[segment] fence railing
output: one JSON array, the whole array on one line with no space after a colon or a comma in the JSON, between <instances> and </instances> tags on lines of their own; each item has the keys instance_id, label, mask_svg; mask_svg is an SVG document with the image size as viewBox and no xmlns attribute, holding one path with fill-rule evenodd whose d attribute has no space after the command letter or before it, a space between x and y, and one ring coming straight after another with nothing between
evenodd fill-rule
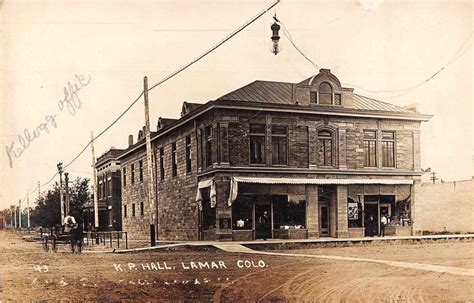
<instances>
[{"instance_id":1,"label":"fence railing","mask_svg":"<svg viewBox=\"0 0 474 303\"><path fill-rule=\"evenodd\" d=\"M110 248L114 248L114 244L116 243L116 247L120 249L121 243L125 245L125 249L128 249L128 233L123 231L100 231L96 232L90 231L86 231L84 234L84 241L86 245L92 245L90 246L99 245L104 245L104 246L108 244Z\"/></svg>"},{"instance_id":2,"label":"fence railing","mask_svg":"<svg viewBox=\"0 0 474 303\"><path fill-rule=\"evenodd\" d=\"M90 231L84 231L84 242L87 246L102 245L106 246L107 244L111 248L115 247L119 248L125 244L125 249L128 249L128 233L124 231L96 231L98 232ZM38 237L42 238L46 235L51 235L52 229L50 228L39 228L38 233Z\"/></svg>"}]
</instances>

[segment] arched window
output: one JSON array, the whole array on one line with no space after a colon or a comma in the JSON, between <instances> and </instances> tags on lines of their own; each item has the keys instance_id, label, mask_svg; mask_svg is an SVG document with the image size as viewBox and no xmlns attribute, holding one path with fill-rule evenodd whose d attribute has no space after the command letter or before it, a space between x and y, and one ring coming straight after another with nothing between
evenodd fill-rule
<instances>
[{"instance_id":1,"label":"arched window","mask_svg":"<svg viewBox=\"0 0 474 303\"><path fill-rule=\"evenodd\" d=\"M333 152L333 141L334 143L333 137L331 132L327 130L322 130L318 132L318 162L319 166L333 166L333 161L334 157Z\"/></svg>"},{"instance_id":2,"label":"arched window","mask_svg":"<svg viewBox=\"0 0 474 303\"><path fill-rule=\"evenodd\" d=\"M330 84L326 82L324 82L319 85L319 91L318 89L319 95L319 104L332 104L332 96L333 90Z\"/></svg>"}]
</instances>

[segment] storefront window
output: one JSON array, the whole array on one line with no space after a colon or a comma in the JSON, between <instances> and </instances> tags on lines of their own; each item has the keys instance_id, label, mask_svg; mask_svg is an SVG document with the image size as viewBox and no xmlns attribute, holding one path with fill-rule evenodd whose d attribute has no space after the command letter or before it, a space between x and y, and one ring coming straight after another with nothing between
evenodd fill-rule
<instances>
[{"instance_id":1,"label":"storefront window","mask_svg":"<svg viewBox=\"0 0 474 303\"><path fill-rule=\"evenodd\" d=\"M284 195L276 195L272 196L273 206L274 229L278 229L305 228L306 224L306 203L304 195L292 195L288 196Z\"/></svg>"},{"instance_id":2,"label":"storefront window","mask_svg":"<svg viewBox=\"0 0 474 303\"><path fill-rule=\"evenodd\" d=\"M237 230L248 230L252 229L252 222L253 204L250 198L245 196L243 197L239 197L237 201L232 204L232 229Z\"/></svg>"},{"instance_id":3,"label":"storefront window","mask_svg":"<svg viewBox=\"0 0 474 303\"><path fill-rule=\"evenodd\" d=\"M362 207L361 203L350 198L348 198L348 226L351 227L362 227Z\"/></svg>"}]
</instances>

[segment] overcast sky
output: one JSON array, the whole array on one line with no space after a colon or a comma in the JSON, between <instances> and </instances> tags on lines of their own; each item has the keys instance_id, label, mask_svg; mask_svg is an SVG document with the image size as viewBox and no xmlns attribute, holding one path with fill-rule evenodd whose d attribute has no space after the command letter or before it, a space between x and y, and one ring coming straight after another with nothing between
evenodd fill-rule
<instances>
[{"instance_id":1,"label":"overcast sky","mask_svg":"<svg viewBox=\"0 0 474 303\"><path fill-rule=\"evenodd\" d=\"M98 133L114 120L141 92L145 74L153 84L193 59L269 5L272 1L4 1L0 5L0 137L2 148L0 155L0 209L17 202L36 187L39 180L42 184L53 176L58 162L68 163L89 142L91 130ZM310 1L284 0L263 17L204 59L171 80L150 92L151 125L155 129L158 116L178 118L183 101L205 103L257 79L297 82L317 73L316 69L297 52L282 33L281 52L276 56L271 53L270 27L274 13L285 24L299 48L321 67L331 69L345 86L354 85L357 93L402 106L416 103L421 113L435 115L422 129L422 168L432 167L444 181L468 179L473 175L472 88L472 1ZM136 135L144 120L143 102L141 101L112 128L94 144L98 156L112 146L126 147L128 134ZM71 177L92 177L91 153L89 149L68 168ZM69 82L81 90L77 92L76 107L59 109L58 101L64 99L64 88ZM400 92L381 92L408 88L423 82L447 64L445 68L428 82L414 89ZM30 135L20 155L18 134L26 137L25 128ZM40 189L48 190L52 183Z\"/></svg>"}]
</instances>

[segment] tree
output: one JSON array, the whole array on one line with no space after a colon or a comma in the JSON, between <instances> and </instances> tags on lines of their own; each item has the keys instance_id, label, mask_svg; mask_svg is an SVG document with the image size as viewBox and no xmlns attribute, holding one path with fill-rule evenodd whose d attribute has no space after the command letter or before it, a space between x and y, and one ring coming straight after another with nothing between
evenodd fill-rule
<instances>
[{"instance_id":1,"label":"tree","mask_svg":"<svg viewBox=\"0 0 474 303\"><path fill-rule=\"evenodd\" d=\"M58 182L55 182L52 189L48 190L45 195L36 200L36 206L30 215L32 226L40 226L49 227L61 224L60 207L60 190ZM69 188L70 204L70 210L75 218L80 224L82 221L82 215L85 208L85 203L90 199L91 195L89 187L89 179L77 177Z\"/></svg>"}]
</instances>

